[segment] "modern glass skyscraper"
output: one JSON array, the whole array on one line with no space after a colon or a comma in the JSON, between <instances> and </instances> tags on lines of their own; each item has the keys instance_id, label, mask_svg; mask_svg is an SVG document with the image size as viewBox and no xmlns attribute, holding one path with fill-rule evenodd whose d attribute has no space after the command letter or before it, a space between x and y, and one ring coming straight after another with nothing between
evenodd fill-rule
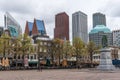
<instances>
[{"instance_id":1,"label":"modern glass skyscraper","mask_svg":"<svg viewBox=\"0 0 120 80\"><path fill-rule=\"evenodd\" d=\"M79 37L80 38L86 43L88 42L88 32L87 19L87 15L84 13L80 11L73 13L72 16L72 36L73 40L75 37Z\"/></svg>"},{"instance_id":2,"label":"modern glass skyscraper","mask_svg":"<svg viewBox=\"0 0 120 80\"><path fill-rule=\"evenodd\" d=\"M44 23L44 22L45 21L41 20L34 19L34 22L30 22L26 21L25 32L27 35L32 36L40 35L41 36L46 36L47 35L46 30Z\"/></svg>"},{"instance_id":3,"label":"modern glass skyscraper","mask_svg":"<svg viewBox=\"0 0 120 80\"><path fill-rule=\"evenodd\" d=\"M32 33L33 23L31 22L26 21L25 31L25 35L26 34L30 36L32 35Z\"/></svg>"},{"instance_id":4,"label":"modern glass skyscraper","mask_svg":"<svg viewBox=\"0 0 120 80\"><path fill-rule=\"evenodd\" d=\"M107 44L108 46L112 46L112 31L111 33L110 29L103 25L98 25L92 29L89 34L89 41L92 41L96 44L94 45L101 46L102 46L102 40L103 36L106 36L107 38Z\"/></svg>"},{"instance_id":5,"label":"modern glass skyscraper","mask_svg":"<svg viewBox=\"0 0 120 80\"><path fill-rule=\"evenodd\" d=\"M97 25L102 25L106 26L106 18L104 14L100 13L94 13L93 16L93 28Z\"/></svg>"},{"instance_id":6,"label":"modern glass skyscraper","mask_svg":"<svg viewBox=\"0 0 120 80\"><path fill-rule=\"evenodd\" d=\"M19 23L7 12L6 12L4 16L5 24L5 29L8 29L10 33L10 36L14 37L18 37L18 35L22 34L22 30Z\"/></svg>"}]
</instances>

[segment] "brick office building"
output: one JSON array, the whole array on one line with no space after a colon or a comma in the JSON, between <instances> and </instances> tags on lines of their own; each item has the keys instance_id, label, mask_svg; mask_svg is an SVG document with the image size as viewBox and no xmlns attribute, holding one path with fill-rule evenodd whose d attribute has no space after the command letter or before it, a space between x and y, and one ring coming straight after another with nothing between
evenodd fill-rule
<instances>
[{"instance_id":1,"label":"brick office building","mask_svg":"<svg viewBox=\"0 0 120 80\"><path fill-rule=\"evenodd\" d=\"M69 40L69 16L64 12L62 13L60 13L55 16L55 25L54 34L54 38L57 38L61 39L65 40L63 39Z\"/></svg>"}]
</instances>

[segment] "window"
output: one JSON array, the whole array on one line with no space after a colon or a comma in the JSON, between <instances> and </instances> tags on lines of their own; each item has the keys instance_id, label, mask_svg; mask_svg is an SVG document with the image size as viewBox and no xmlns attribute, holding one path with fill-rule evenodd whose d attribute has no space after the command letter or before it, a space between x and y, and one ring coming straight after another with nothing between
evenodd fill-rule
<instances>
[{"instance_id":1,"label":"window","mask_svg":"<svg viewBox=\"0 0 120 80\"><path fill-rule=\"evenodd\" d=\"M18 59L20 59L20 55L18 55Z\"/></svg>"},{"instance_id":2,"label":"window","mask_svg":"<svg viewBox=\"0 0 120 80\"><path fill-rule=\"evenodd\" d=\"M42 48L40 48L40 52L42 52Z\"/></svg>"},{"instance_id":3,"label":"window","mask_svg":"<svg viewBox=\"0 0 120 80\"><path fill-rule=\"evenodd\" d=\"M48 50L44 49L44 53L45 52Z\"/></svg>"},{"instance_id":4,"label":"window","mask_svg":"<svg viewBox=\"0 0 120 80\"><path fill-rule=\"evenodd\" d=\"M48 42L48 46L51 46L50 42L49 44Z\"/></svg>"},{"instance_id":5,"label":"window","mask_svg":"<svg viewBox=\"0 0 120 80\"><path fill-rule=\"evenodd\" d=\"M14 55L14 59L16 59L16 55Z\"/></svg>"},{"instance_id":6,"label":"window","mask_svg":"<svg viewBox=\"0 0 120 80\"><path fill-rule=\"evenodd\" d=\"M35 53L34 55L34 59L37 59L37 57Z\"/></svg>"},{"instance_id":7,"label":"window","mask_svg":"<svg viewBox=\"0 0 120 80\"><path fill-rule=\"evenodd\" d=\"M22 59L24 59L24 55L22 55Z\"/></svg>"},{"instance_id":8,"label":"window","mask_svg":"<svg viewBox=\"0 0 120 80\"><path fill-rule=\"evenodd\" d=\"M27 57L29 60L29 55Z\"/></svg>"},{"instance_id":9,"label":"window","mask_svg":"<svg viewBox=\"0 0 120 80\"><path fill-rule=\"evenodd\" d=\"M40 42L40 45L43 45L43 42Z\"/></svg>"},{"instance_id":10,"label":"window","mask_svg":"<svg viewBox=\"0 0 120 80\"><path fill-rule=\"evenodd\" d=\"M33 59L33 56L30 56L30 59Z\"/></svg>"},{"instance_id":11,"label":"window","mask_svg":"<svg viewBox=\"0 0 120 80\"><path fill-rule=\"evenodd\" d=\"M47 45L47 42L44 42L44 45Z\"/></svg>"}]
</instances>

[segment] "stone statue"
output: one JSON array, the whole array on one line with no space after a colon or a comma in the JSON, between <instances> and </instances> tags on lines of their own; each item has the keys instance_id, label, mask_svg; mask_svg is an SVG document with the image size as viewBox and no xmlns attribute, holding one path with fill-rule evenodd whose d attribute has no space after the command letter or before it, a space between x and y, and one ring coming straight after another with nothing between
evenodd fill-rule
<instances>
[{"instance_id":1,"label":"stone statue","mask_svg":"<svg viewBox=\"0 0 120 80\"><path fill-rule=\"evenodd\" d=\"M105 35L103 35L102 40L102 46L103 48L108 47L108 43L107 36Z\"/></svg>"},{"instance_id":2,"label":"stone statue","mask_svg":"<svg viewBox=\"0 0 120 80\"><path fill-rule=\"evenodd\" d=\"M108 42L107 37L108 36L104 35L102 37L102 47L103 47L100 51L100 62L98 67L96 68L99 70L115 70L115 67L112 63L111 50L111 48L108 48Z\"/></svg>"}]
</instances>

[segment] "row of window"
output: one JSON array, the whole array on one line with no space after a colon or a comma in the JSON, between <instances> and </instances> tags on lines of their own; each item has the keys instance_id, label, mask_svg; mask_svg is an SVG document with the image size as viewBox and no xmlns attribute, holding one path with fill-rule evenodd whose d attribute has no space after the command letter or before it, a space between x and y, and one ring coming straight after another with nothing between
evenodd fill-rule
<instances>
[{"instance_id":1,"label":"row of window","mask_svg":"<svg viewBox=\"0 0 120 80\"><path fill-rule=\"evenodd\" d=\"M27 55L27 58L30 59L37 59L37 54L32 54L34 55ZM14 56L14 59L24 59L24 56L22 55L17 55L19 56Z\"/></svg>"}]
</instances>

